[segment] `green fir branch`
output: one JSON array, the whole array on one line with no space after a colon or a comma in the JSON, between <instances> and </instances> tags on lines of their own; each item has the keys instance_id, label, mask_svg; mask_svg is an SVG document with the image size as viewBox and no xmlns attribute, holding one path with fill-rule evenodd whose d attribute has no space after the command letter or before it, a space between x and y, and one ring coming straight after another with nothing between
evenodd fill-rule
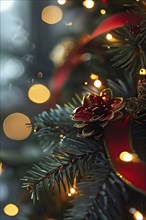
<instances>
[{"instance_id":1,"label":"green fir branch","mask_svg":"<svg viewBox=\"0 0 146 220\"><path fill-rule=\"evenodd\" d=\"M61 143L57 150L57 147L53 154L47 157L38 165L33 166L32 170L28 171L28 175L23 178L23 187L27 188L31 193L31 197L34 201L39 200L39 196L41 189L45 186L51 193L60 192L62 188L65 192L69 192L70 189L74 184L77 177L78 182L79 180L86 170L92 169L95 163L97 157L99 157L98 161L102 160L101 153L101 146L93 140L92 141L87 139L80 140L79 138L74 139L66 138L63 143ZM63 144L63 150L62 147Z\"/></svg>"},{"instance_id":2,"label":"green fir branch","mask_svg":"<svg viewBox=\"0 0 146 220\"><path fill-rule=\"evenodd\" d=\"M102 162L101 167L97 162L97 167L88 173L86 173L86 178L84 177L83 181L78 184L77 187L77 191L78 191L77 195L71 203L73 207L70 208L65 214L65 219L68 220L84 220L82 219L89 220L95 220L93 219L100 220L110 220L117 219L124 220L128 218L126 218L125 207L123 207L123 200L127 201L126 191L123 183L122 182L116 175L112 170L109 164Z\"/></svg>"},{"instance_id":3,"label":"green fir branch","mask_svg":"<svg viewBox=\"0 0 146 220\"><path fill-rule=\"evenodd\" d=\"M73 127L74 122L72 120L70 116L73 112L74 109L80 105L81 105L81 100L80 98L76 93L75 98L72 99L72 102L67 103L64 107L58 106L57 104L55 109L51 109L47 112L48 111L44 111L34 118L34 126L36 129L35 133L34 134L38 137L41 148L42 146L43 151L51 151L53 152L55 146L58 145L58 144L63 137L71 132Z\"/></svg>"}]
</instances>

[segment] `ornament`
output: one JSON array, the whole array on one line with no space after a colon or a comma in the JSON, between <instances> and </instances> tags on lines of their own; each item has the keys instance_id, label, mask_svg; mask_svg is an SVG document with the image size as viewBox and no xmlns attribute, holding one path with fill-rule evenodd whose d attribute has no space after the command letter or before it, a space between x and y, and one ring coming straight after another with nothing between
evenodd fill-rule
<instances>
[{"instance_id":1,"label":"ornament","mask_svg":"<svg viewBox=\"0 0 146 220\"><path fill-rule=\"evenodd\" d=\"M123 98L119 97L114 99L112 93L111 89L105 89L99 94L101 95L92 94L84 96L82 106L77 108L74 113L74 114L71 115L72 119L80 122L75 124L75 127L79 128L82 130L80 134L84 137L93 135L93 134L97 136L101 136L102 129L109 121L114 119L118 119L122 114L120 111L124 106Z\"/></svg>"},{"instance_id":2,"label":"ornament","mask_svg":"<svg viewBox=\"0 0 146 220\"><path fill-rule=\"evenodd\" d=\"M138 115L140 113L144 112L146 109L146 81L144 78L143 80L139 80L138 82L137 91L137 97L132 97L126 100L125 104L125 108L129 114L130 114L134 117Z\"/></svg>"},{"instance_id":3,"label":"ornament","mask_svg":"<svg viewBox=\"0 0 146 220\"><path fill-rule=\"evenodd\" d=\"M135 150L134 152L133 147L131 132L131 124L133 120L131 115L125 115L121 120L115 121L109 123L104 130L104 138L107 152L109 156L111 164L116 172L127 184L131 186L135 189L144 193L146 193L146 163L144 163L139 157L139 160L134 161L133 158L135 157L131 157L132 159L128 161L120 160L120 156L123 152L127 152L132 155L135 154ZM137 157L138 159L138 154Z\"/></svg>"}]
</instances>

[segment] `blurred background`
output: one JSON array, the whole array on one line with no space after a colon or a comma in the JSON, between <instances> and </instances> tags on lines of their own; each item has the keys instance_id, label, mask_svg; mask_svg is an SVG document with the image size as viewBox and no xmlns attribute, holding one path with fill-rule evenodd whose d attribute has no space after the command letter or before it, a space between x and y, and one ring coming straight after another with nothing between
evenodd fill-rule
<instances>
[{"instance_id":1,"label":"blurred background","mask_svg":"<svg viewBox=\"0 0 146 220\"><path fill-rule=\"evenodd\" d=\"M110 50L110 43L113 41L111 33L105 34L99 41L104 40L104 49L95 41L86 47L80 58L79 64L74 69L74 63L78 62L78 57L69 67L69 74L64 76L63 83L59 79L59 77L55 78L55 85L52 83L56 74L61 72L61 68L65 61L68 55L75 45L80 44L79 39L89 34L107 17L117 12L124 11L130 1L122 0L118 1L106 0L8 0L0 0L0 27L1 31L0 42L1 54L0 67L1 76L0 83L1 93L0 97L1 105L1 144L0 167L0 206L1 220L26 220L30 219L35 220L53 220L48 210L49 206L45 201L33 206L28 192L22 189L20 180L31 166L43 158L43 154L35 136L32 135L34 129L32 125L34 117L42 111L51 109L57 103L62 105L71 100L75 93L80 94L87 84L99 90L104 88L108 79L113 78L117 72L111 65L110 59L105 54L105 50ZM118 69L119 76L123 72ZM59 91L56 89L59 85Z\"/></svg>"}]
</instances>

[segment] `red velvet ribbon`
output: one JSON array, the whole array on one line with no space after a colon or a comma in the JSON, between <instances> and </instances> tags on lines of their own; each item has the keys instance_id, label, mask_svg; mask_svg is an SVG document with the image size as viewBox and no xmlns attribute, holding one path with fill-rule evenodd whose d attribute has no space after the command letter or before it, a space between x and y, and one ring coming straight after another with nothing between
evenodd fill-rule
<instances>
[{"instance_id":1,"label":"red velvet ribbon","mask_svg":"<svg viewBox=\"0 0 146 220\"><path fill-rule=\"evenodd\" d=\"M122 161L119 157L121 153L125 151L131 154L133 154L134 153L131 147L132 144L130 138L130 125L132 120L131 116L127 115L121 119L117 121L111 122L107 125L104 131L104 138L107 152L109 156L109 158L114 169L125 182L137 190L146 193L146 163L140 160L133 162L135 161L126 162Z\"/></svg>"},{"instance_id":2,"label":"red velvet ribbon","mask_svg":"<svg viewBox=\"0 0 146 220\"><path fill-rule=\"evenodd\" d=\"M67 58L64 64L59 68L57 70L53 75L53 76L50 82L50 86L52 90L54 103L55 101L66 81L68 78L71 71L70 70L74 69L81 61L80 57L83 51L84 46L89 42L100 35L104 33L113 29L121 27L127 25L132 25L137 24L140 20L140 16L131 12L122 12L115 14L106 19L95 29L91 35L85 36L81 38L78 42L78 43Z\"/></svg>"}]
</instances>

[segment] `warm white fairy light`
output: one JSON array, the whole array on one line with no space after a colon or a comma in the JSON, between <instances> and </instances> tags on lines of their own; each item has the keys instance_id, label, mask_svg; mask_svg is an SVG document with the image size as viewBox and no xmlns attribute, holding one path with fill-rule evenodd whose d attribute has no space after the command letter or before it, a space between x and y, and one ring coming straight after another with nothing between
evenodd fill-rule
<instances>
[{"instance_id":1,"label":"warm white fairy light","mask_svg":"<svg viewBox=\"0 0 146 220\"><path fill-rule=\"evenodd\" d=\"M105 9L101 9L100 12L102 15L106 14L106 10Z\"/></svg>"},{"instance_id":2,"label":"warm white fairy light","mask_svg":"<svg viewBox=\"0 0 146 220\"><path fill-rule=\"evenodd\" d=\"M94 85L96 88L100 88L102 84L102 82L98 79L94 81Z\"/></svg>"},{"instance_id":3,"label":"warm white fairy light","mask_svg":"<svg viewBox=\"0 0 146 220\"><path fill-rule=\"evenodd\" d=\"M112 34L108 33L106 36L106 39L110 41L110 39L111 41L113 37Z\"/></svg>"},{"instance_id":4,"label":"warm white fairy light","mask_svg":"<svg viewBox=\"0 0 146 220\"><path fill-rule=\"evenodd\" d=\"M68 194L69 198L70 197L78 192L74 189L76 188L70 188L70 192Z\"/></svg>"},{"instance_id":5,"label":"warm white fairy light","mask_svg":"<svg viewBox=\"0 0 146 220\"><path fill-rule=\"evenodd\" d=\"M71 188L70 191L71 194L75 194L76 192L77 191L73 188Z\"/></svg>"},{"instance_id":6,"label":"warm white fairy light","mask_svg":"<svg viewBox=\"0 0 146 220\"><path fill-rule=\"evenodd\" d=\"M142 214L138 211L136 211L133 215L134 219L137 220L143 220L144 219Z\"/></svg>"},{"instance_id":7,"label":"warm white fairy light","mask_svg":"<svg viewBox=\"0 0 146 220\"><path fill-rule=\"evenodd\" d=\"M121 153L119 157L120 159L121 160L125 162L129 162L133 160L133 158L132 154L129 153L125 151Z\"/></svg>"},{"instance_id":8,"label":"warm white fairy light","mask_svg":"<svg viewBox=\"0 0 146 220\"><path fill-rule=\"evenodd\" d=\"M139 72L140 75L146 75L146 69L145 68L141 68Z\"/></svg>"},{"instance_id":9,"label":"warm white fairy light","mask_svg":"<svg viewBox=\"0 0 146 220\"><path fill-rule=\"evenodd\" d=\"M58 2L57 0L58 4L63 5L66 3L66 0L58 0Z\"/></svg>"},{"instance_id":10,"label":"warm white fairy light","mask_svg":"<svg viewBox=\"0 0 146 220\"><path fill-rule=\"evenodd\" d=\"M94 80L98 79L98 75L97 75L93 73L91 74L90 75L90 79Z\"/></svg>"},{"instance_id":11,"label":"warm white fairy light","mask_svg":"<svg viewBox=\"0 0 146 220\"><path fill-rule=\"evenodd\" d=\"M84 0L83 2L83 6L89 9L93 8L95 3L94 2L93 0Z\"/></svg>"}]
</instances>

